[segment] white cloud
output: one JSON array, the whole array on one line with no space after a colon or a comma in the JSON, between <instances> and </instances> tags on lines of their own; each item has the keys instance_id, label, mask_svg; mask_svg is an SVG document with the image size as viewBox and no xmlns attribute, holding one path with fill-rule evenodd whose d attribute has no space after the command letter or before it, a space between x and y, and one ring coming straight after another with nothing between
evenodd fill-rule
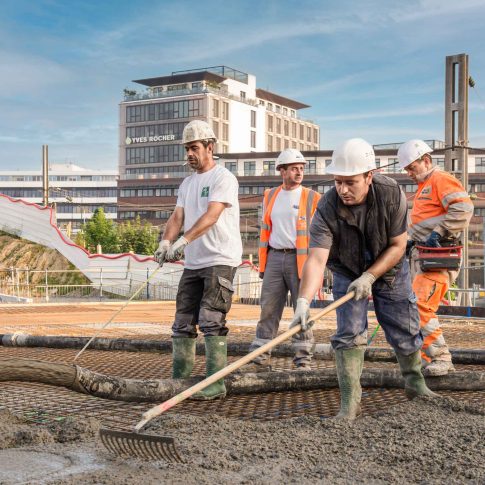
<instances>
[{"instance_id":1,"label":"white cloud","mask_svg":"<svg viewBox=\"0 0 485 485\"><path fill-rule=\"evenodd\" d=\"M0 82L1 96L5 98L21 94L29 96L40 92L47 89L49 90L54 89L57 85L65 83L72 79L68 70L58 63L44 57L29 55L24 53L1 50L0 55L2 61L0 64Z\"/></svg>"},{"instance_id":2,"label":"white cloud","mask_svg":"<svg viewBox=\"0 0 485 485\"><path fill-rule=\"evenodd\" d=\"M361 112L347 113L339 115L327 116L317 116L313 118L317 121L326 122L340 121L361 120L368 119L389 118L415 116L438 113L444 109L441 104L431 104L426 106L416 106L405 108L400 108L385 110Z\"/></svg>"}]
</instances>

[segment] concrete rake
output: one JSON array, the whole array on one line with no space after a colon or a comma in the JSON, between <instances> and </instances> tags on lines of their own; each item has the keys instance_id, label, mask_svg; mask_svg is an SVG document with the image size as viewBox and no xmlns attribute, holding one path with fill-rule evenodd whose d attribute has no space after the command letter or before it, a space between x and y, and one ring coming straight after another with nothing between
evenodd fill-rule
<instances>
[{"instance_id":1,"label":"concrete rake","mask_svg":"<svg viewBox=\"0 0 485 485\"><path fill-rule=\"evenodd\" d=\"M161 460L178 463L184 462L178 453L175 445L174 438L166 436L159 436L140 432L152 419L161 414L222 378L228 375L289 338L301 330L301 325L291 328L274 339L226 367L161 404L154 407L145 412L133 432L116 431L108 429L100 429L100 435L101 441L108 451L116 455L140 458L148 460ZM331 304L311 318L312 323L354 297L355 293L353 291Z\"/></svg>"}]
</instances>

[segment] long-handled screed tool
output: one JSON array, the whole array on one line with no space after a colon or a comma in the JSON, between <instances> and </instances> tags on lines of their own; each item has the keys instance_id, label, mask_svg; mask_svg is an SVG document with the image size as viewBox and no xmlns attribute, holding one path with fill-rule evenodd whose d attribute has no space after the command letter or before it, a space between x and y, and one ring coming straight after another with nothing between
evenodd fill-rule
<instances>
[{"instance_id":1,"label":"long-handled screed tool","mask_svg":"<svg viewBox=\"0 0 485 485\"><path fill-rule=\"evenodd\" d=\"M120 314L133 299L137 297L150 281L158 272L163 266L159 266L140 286L130 298L126 302L122 307L118 309L104 325L94 334L80 351L76 355L73 360L74 363L84 352L89 346L96 337L111 323L112 323L116 316Z\"/></svg>"},{"instance_id":2,"label":"long-handled screed tool","mask_svg":"<svg viewBox=\"0 0 485 485\"><path fill-rule=\"evenodd\" d=\"M140 433L149 421L190 397L194 394L204 389L211 384L233 372L297 333L301 330L301 324L291 328L271 341L224 368L161 404L150 409L143 414L142 418L134 428L134 432L124 432L105 429L100 429L100 437L102 442L109 451L118 455L149 459L159 459L172 462L183 462L176 450L174 438ZM311 318L312 323L356 296L353 291L331 304Z\"/></svg>"}]
</instances>

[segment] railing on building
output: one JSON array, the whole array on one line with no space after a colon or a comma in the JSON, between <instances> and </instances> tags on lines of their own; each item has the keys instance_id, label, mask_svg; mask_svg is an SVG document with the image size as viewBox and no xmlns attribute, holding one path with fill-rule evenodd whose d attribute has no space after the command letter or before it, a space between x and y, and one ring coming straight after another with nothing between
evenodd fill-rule
<instances>
[{"instance_id":1,"label":"railing on building","mask_svg":"<svg viewBox=\"0 0 485 485\"><path fill-rule=\"evenodd\" d=\"M197 95L210 93L249 105L255 107L259 106L258 100L239 96L229 93L226 86L221 87L206 85L207 86L173 90L155 91L150 91L148 90L141 93L131 94L124 94L124 102L129 102L147 100L160 99L176 97ZM314 121L300 117L296 111L294 114L288 115L282 115L289 117L287 118L295 119L313 124L315 124Z\"/></svg>"}]
</instances>

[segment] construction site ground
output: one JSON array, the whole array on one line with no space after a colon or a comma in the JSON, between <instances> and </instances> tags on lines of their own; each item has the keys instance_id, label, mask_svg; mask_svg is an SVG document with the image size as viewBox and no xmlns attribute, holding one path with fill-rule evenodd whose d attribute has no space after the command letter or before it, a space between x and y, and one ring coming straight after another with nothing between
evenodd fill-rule
<instances>
[{"instance_id":1,"label":"construction site ground","mask_svg":"<svg viewBox=\"0 0 485 485\"><path fill-rule=\"evenodd\" d=\"M339 390L335 389L229 396L223 400L211 402L186 401L153 423L152 432L171 435L176 438L188 464L148 463L112 458L96 440L98 426L129 431L151 405L108 401L58 387L32 382L2 382L0 390L0 462L8 465L0 467L0 483L262 483L290 482L313 483L442 483L450 480L455 483L485 483L484 445L485 425L485 391L467 392L442 392L444 399L434 402L425 399L409 402L401 389L363 389L363 416L352 424L335 422L332 418L339 410ZM91 336L98 332L101 337L169 340L175 302L131 302L105 330L100 329L124 302L72 304L0 305L0 334L24 333L34 335ZM87 350L76 363L91 370L110 375L142 379L171 377L171 355L162 353ZM485 320L448 318L441 321L450 348L485 349ZM229 342L251 342L260 307L235 303L228 316ZM0 346L0 358L20 357L66 363L72 362L78 350ZM327 343L335 328L335 314L330 314L315 325L314 332L317 343ZM274 370L292 369L292 358L273 358ZM387 348L383 332L379 329L371 345ZM198 355L194 374L204 374L204 357ZM286 330L293 312L286 309L280 331ZM314 360L314 368L335 366L331 360ZM372 312L369 316L369 336L377 323ZM393 366L389 363L366 362L366 367ZM485 370L477 366L456 366L461 369ZM231 362L239 357L229 356Z\"/></svg>"}]
</instances>

